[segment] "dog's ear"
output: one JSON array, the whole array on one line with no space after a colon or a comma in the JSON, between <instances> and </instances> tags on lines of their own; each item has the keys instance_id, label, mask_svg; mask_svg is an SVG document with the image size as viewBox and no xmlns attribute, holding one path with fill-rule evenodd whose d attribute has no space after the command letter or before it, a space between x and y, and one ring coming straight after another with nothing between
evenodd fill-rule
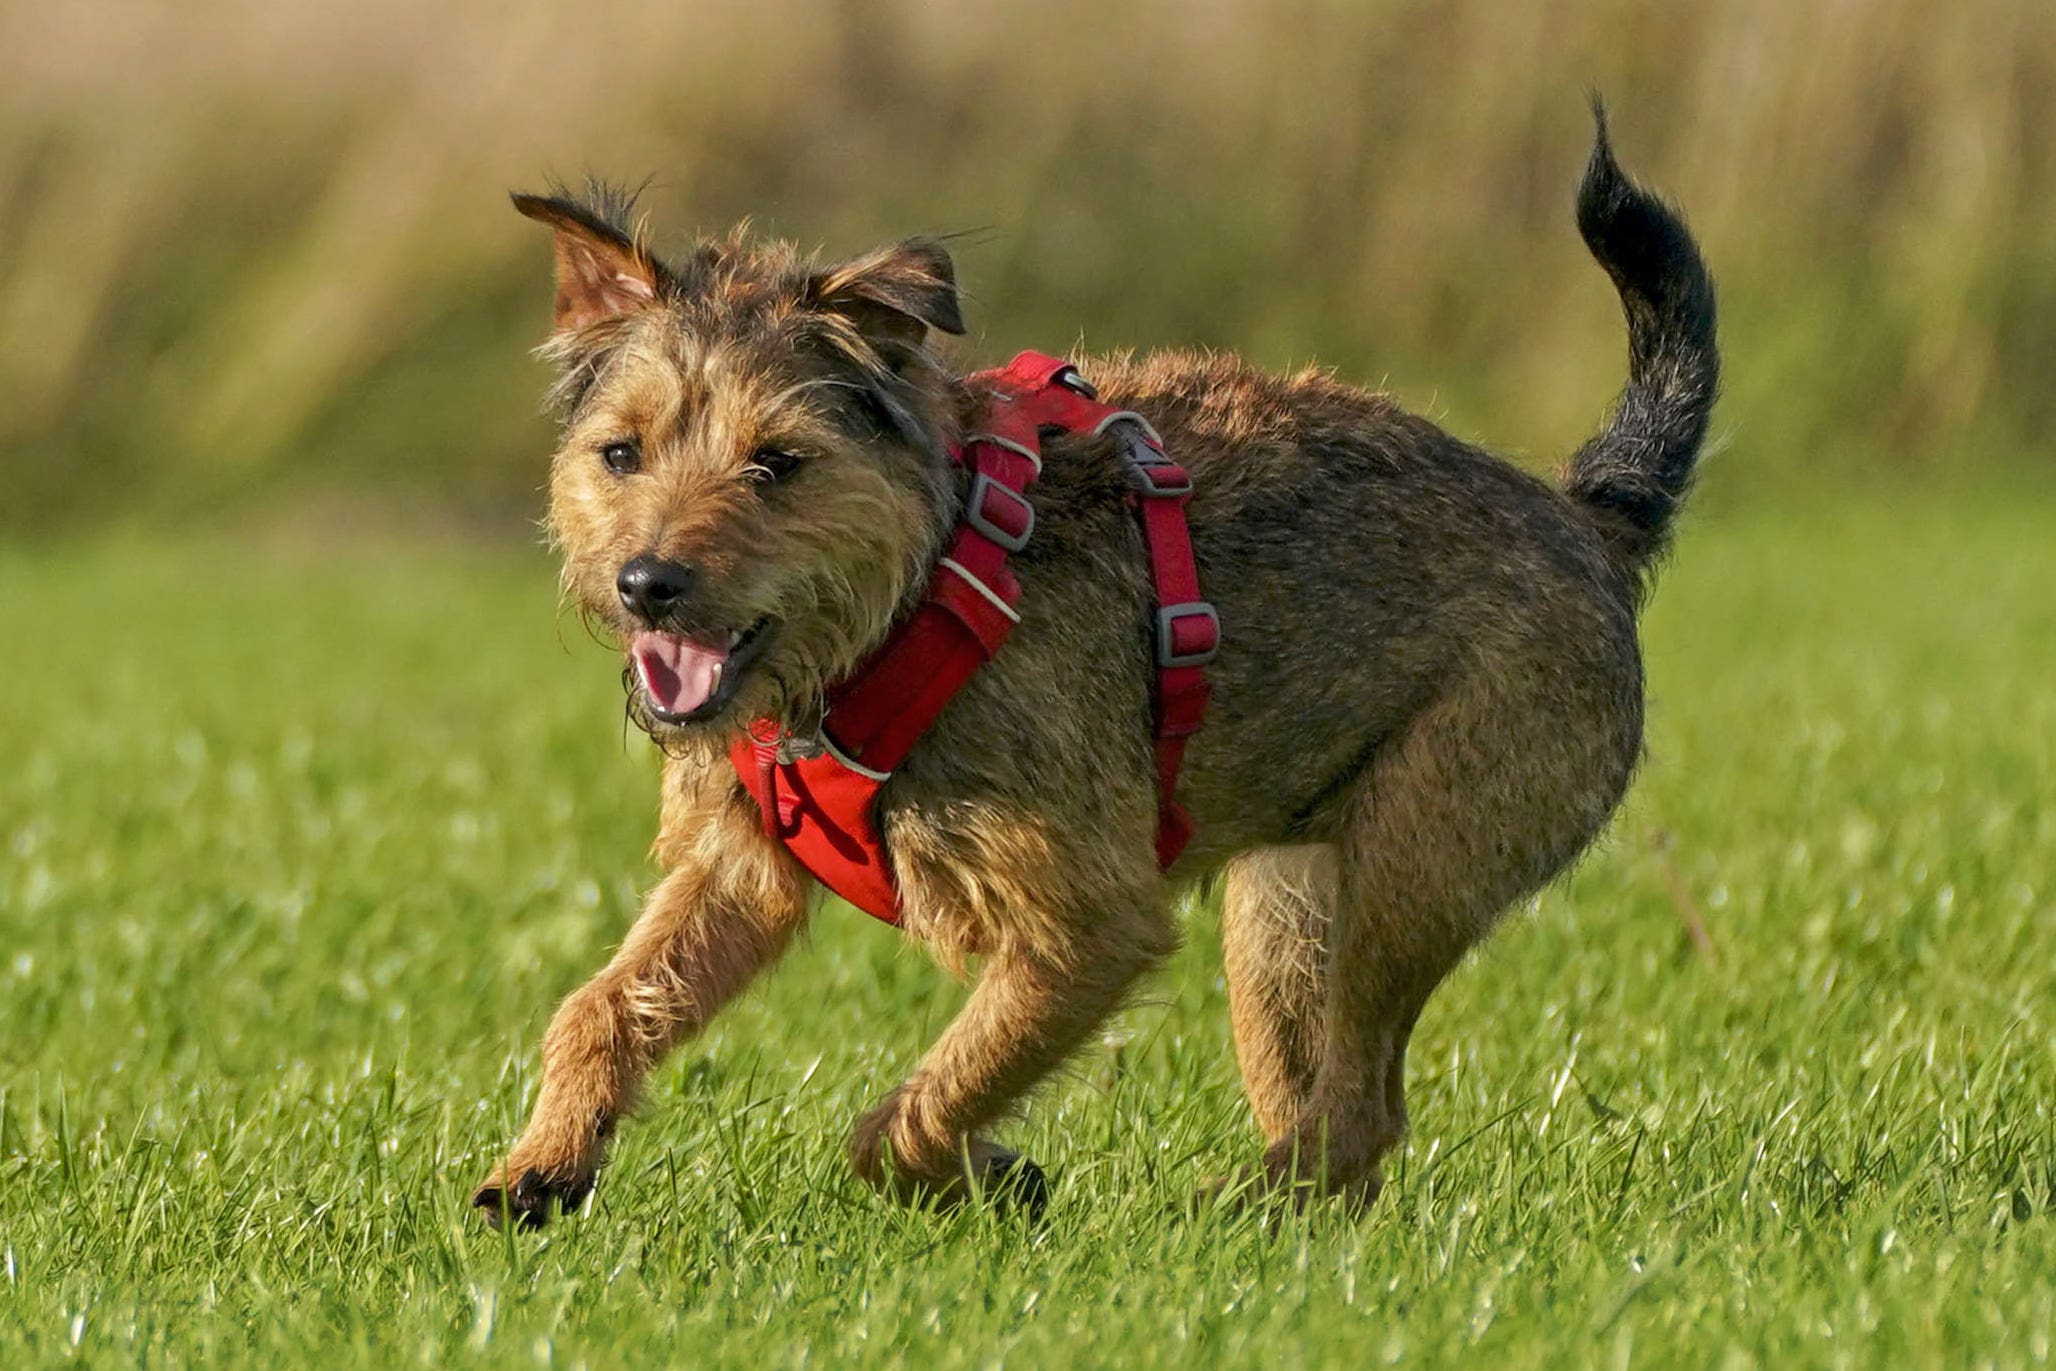
<instances>
[{"instance_id":1,"label":"dog's ear","mask_svg":"<svg viewBox=\"0 0 2056 1371\"><path fill-rule=\"evenodd\" d=\"M920 347L931 328L952 334L965 333L952 260L945 246L931 238L913 238L818 272L807 283L807 301L812 307L843 316L891 362L897 362L904 349Z\"/></svg>"},{"instance_id":2,"label":"dog's ear","mask_svg":"<svg viewBox=\"0 0 2056 1371\"><path fill-rule=\"evenodd\" d=\"M590 208L563 197L514 194L511 199L518 212L555 230L555 330L568 333L654 305L670 284L667 273L632 235Z\"/></svg>"}]
</instances>

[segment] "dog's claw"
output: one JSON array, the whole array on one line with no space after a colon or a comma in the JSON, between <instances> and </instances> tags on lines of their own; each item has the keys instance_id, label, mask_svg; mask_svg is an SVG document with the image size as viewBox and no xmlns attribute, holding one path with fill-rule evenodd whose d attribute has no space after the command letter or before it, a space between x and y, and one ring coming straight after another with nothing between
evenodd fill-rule
<instances>
[{"instance_id":1,"label":"dog's claw","mask_svg":"<svg viewBox=\"0 0 2056 1371\"><path fill-rule=\"evenodd\" d=\"M548 1223L554 1210L559 1209L568 1214L576 1211L590 1193L593 1184L589 1178L567 1181L554 1180L537 1169L528 1169L509 1187L504 1184L504 1172L500 1179L486 1182L473 1195L472 1204L494 1228L498 1228L510 1220L516 1229L527 1231L539 1230Z\"/></svg>"}]
</instances>

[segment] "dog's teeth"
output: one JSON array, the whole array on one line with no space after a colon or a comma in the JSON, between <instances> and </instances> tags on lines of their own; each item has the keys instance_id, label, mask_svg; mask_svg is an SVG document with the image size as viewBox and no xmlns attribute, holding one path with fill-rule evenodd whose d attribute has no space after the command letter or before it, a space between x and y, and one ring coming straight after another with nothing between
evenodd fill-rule
<instances>
[{"instance_id":1,"label":"dog's teeth","mask_svg":"<svg viewBox=\"0 0 2056 1371\"><path fill-rule=\"evenodd\" d=\"M728 641L728 646L731 651L741 641L744 636L744 630L741 629L731 630Z\"/></svg>"},{"instance_id":2,"label":"dog's teeth","mask_svg":"<svg viewBox=\"0 0 2056 1371\"><path fill-rule=\"evenodd\" d=\"M710 698L720 690L726 662L714 664L709 693Z\"/></svg>"}]
</instances>

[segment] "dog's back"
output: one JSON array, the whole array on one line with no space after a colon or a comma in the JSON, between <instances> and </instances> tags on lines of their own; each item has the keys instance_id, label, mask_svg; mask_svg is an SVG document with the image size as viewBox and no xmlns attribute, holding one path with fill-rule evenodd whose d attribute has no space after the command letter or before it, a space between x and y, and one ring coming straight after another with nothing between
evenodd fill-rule
<instances>
[{"instance_id":1,"label":"dog's back","mask_svg":"<svg viewBox=\"0 0 2056 1371\"><path fill-rule=\"evenodd\" d=\"M1146 414L1196 480L1189 515L1203 582L1226 627L1214 678L1214 724L1193 743L1184 783L1202 823L1195 863L1267 842L1332 839L1350 785L1418 714L1474 678L1535 681L1533 708L1478 721L1509 766L1536 749L1559 750L1574 730L1592 731L1572 769L1592 792L1560 814L1567 831L1522 834L1543 877L1587 842L1624 786L1640 747L1642 687L1633 613L1692 475L1717 380L1711 280L1681 220L1619 171L1601 125L1578 198L1579 226L1621 291L1630 333L1630 381L1608 426L1576 453L1562 487L1552 486L1371 394L1315 370L1280 378L1223 354L1178 352L1087 360L1085 368L1108 401ZM1128 626L1146 617L1148 589L1135 539L1119 522L1124 477L1105 444L1054 447L1038 497L1042 535L1022 558L1033 587L1023 634L994 689L1043 694L1032 681L1048 672L1075 698L1078 681L1112 669L1127 676L1138 709L1149 669Z\"/></svg>"}]
</instances>

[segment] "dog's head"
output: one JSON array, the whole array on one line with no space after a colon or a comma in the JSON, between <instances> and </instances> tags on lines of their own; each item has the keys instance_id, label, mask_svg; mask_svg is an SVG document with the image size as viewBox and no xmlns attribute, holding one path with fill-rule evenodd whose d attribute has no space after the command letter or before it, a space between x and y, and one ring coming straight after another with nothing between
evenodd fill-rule
<instances>
[{"instance_id":1,"label":"dog's head","mask_svg":"<svg viewBox=\"0 0 2056 1371\"><path fill-rule=\"evenodd\" d=\"M936 557L955 387L924 346L932 330L963 332L951 259L937 241L914 239L846 263L820 264L781 244L752 244L739 237L705 244L679 261L660 262L625 222L626 204L597 192L580 199L516 195L516 208L555 231L555 329L543 350L556 366L564 430L553 464L548 525L563 558L564 588L583 614L617 638L627 656L631 714L653 734L732 733L754 717L801 718L882 639Z\"/></svg>"}]
</instances>

